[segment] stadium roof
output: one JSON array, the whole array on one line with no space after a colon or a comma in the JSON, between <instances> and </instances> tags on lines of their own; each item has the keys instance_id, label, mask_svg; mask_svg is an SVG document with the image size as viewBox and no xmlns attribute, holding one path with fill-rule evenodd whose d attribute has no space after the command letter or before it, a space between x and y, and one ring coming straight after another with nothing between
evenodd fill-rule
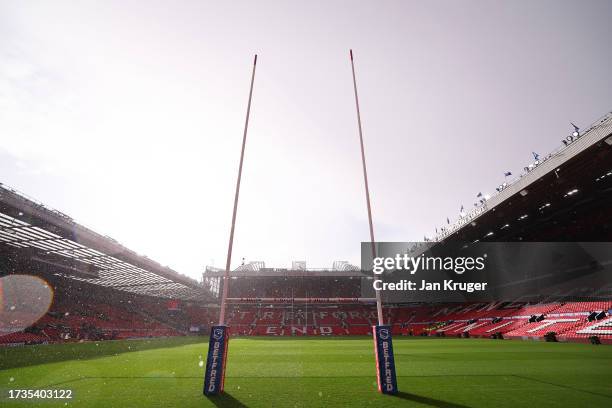
<instances>
[{"instance_id":1,"label":"stadium roof","mask_svg":"<svg viewBox=\"0 0 612 408\"><path fill-rule=\"evenodd\" d=\"M302 261L297 262L293 262L291 268L266 268L264 262L258 261L244 264L239 266L230 273L230 277L295 277L304 276L313 277L317 276L336 277L346 277L363 276L360 267L351 264L345 261L334 261L332 268L306 268L306 263ZM207 266L204 275L205 278L211 278L222 277L224 274L224 269Z\"/></svg>"},{"instance_id":2,"label":"stadium roof","mask_svg":"<svg viewBox=\"0 0 612 408\"><path fill-rule=\"evenodd\" d=\"M553 241L563 239L590 241L606 240L610 231L594 228L607 226L599 220L599 225L586 217L602 213L607 218L611 210L609 183L612 177L612 111L594 123L577 137L568 137L560 148L526 167L525 172L513 181L499 185L497 194L483 201L471 211L460 216L456 222L444 228L427 247L448 239L470 241L530 240L539 239ZM568 233L573 224L578 228L591 228L588 232L584 231L580 234L575 233L571 236L540 236L532 231L538 228L544 229L552 223L557 223L564 233Z\"/></svg>"},{"instance_id":3,"label":"stadium roof","mask_svg":"<svg viewBox=\"0 0 612 408\"><path fill-rule=\"evenodd\" d=\"M210 293L198 282L152 260L128 249L110 237L103 236L77 223L70 217L56 210L51 209L19 192L0 183L0 253L4 261L0 270L0 275L7 273L24 273L51 274L133 293L168 298L205 301L213 300Z\"/></svg>"}]
</instances>

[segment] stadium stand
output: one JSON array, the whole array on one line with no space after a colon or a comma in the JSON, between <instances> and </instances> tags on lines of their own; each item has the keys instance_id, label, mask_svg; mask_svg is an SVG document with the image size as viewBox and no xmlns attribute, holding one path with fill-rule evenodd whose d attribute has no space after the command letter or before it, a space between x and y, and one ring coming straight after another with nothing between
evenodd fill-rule
<instances>
[{"instance_id":1,"label":"stadium stand","mask_svg":"<svg viewBox=\"0 0 612 408\"><path fill-rule=\"evenodd\" d=\"M56 299L51 308L41 319L21 333L12 333L0 336L0 344L15 343L27 344L91 340L105 340L131 338L179 336L186 335L194 325L205 333L211 322L208 309L189 303L185 305L185 311L168 309L165 299L129 293L103 288L83 282L55 279L52 284ZM8 307L3 313L9 313Z\"/></svg>"},{"instance_id":2,"label":"stadium stand","mask_svg":"<svg viewBox=\"0 0 612 408\"><path fill-rule=\"evenodd\" d=\"M77 223L67 215L50 208L0 183L0 277L26 272L46 280L55 290L54 303L43 317L23 331L13 333L0 322L0 344L22 344L205 334L217 318L223 271L207 267L199 283L128 249L109 237L103 236ZM425 238L423 245L430 248L450 242L528 242L563 241L612 242L612 113L596 122L565 146L526 166L524 174L498 187L495 196L480 199L471 211L441 229L433 239ZM377 317L372 302L362 298L362 286L371 284L357 266L338 261L331 269L308 269L300 261L289 269L267 268L262 261L242 265L233 271L229 293L228 322L234 335L257 336L287 336L368 335ZM560 295L534 293L531 299L508 299L504 302L419 303L385 304L384 321L391 325L396 336L491 337L500 333L506 338L542 340L547 333L554 333L559 341L588 342L595 335L604 343L612 343L612 320L610 316L612 287L603 279L599 288L585 288L575 285ZM0 304L0 313L10 314L10 304ZM602 272L610 265L594 264Z\"/></svg>"},{"instance_id":3,"label":"stadium stand","mask_svg":"<svg viewBox=\"0 0 612 408\"><path fill-rule=\"evenodd\" d=\"M542 339L546 333L555 332L563 342L582 338L587 339L595 332L607 338L607 331L612 330L612 320L603 320L596 322L599 326L594 329L583 331L596 324L587 322L586 316L595 304L601 310L612 307L612 302L574 302L565 304L556 302L549 304L504 304L410 305L394 306L389 309L389 324L393 325L394 334L409 336L434 336L443 333L445 337L451 336L490 337L494 334L501 333L507 338ZM368 335L376 315L375 305L318 305L239 304L231 306L229 314L231 318L230 323L234 335L265 336L336 335ZM535 314L543 314L559 310L563 311L568 310L579 310L579 315L572 317L560 317L555 313L538 322L529 322L529 318Z\"/></svg>"},{"instance_id":4,"label":"stadium stand","mask_svg":"<svg viewBox=\"0 0 612 408\"><path fill-rule=\"evenodd\" d=\"M77 282L67 285L65 280L58 279L53 285L55 292L60 294L49 312L25 331L0 336L0 344L24 344L188 335L197 326L197 333L204 334L216 318L217 309L189 303L181 306L182 310L169 310L164 299L126 293L109 289L93 291L89 283ZM612 306L610 301L592 302L556 302L541 304L497 303L449 304L421 304L395 305L386 309L386 321L392 325L394 334L404 336L489 337L499 332L508 339L542 339L547 333L554 332L560 341L587 341L591 336L598 335L604 343L612 341L612 320L607 315ZM229 305L228 322L234 335L255 336L284 336L369 335L376 317L374 304L262 304L245 303ZM594 312L601 317L597 320L587 321ZM540 321L530 321L535 315L544 316Z\"/></svg>"}]
</instances>

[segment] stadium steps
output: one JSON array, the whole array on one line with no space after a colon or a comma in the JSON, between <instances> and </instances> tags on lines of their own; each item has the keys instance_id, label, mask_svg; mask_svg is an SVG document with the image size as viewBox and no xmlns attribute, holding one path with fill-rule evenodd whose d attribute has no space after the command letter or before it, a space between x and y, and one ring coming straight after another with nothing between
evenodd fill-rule
<instances>
[{"instance_id":1,"label":"stadium steps","mask_svg":"<svg viewBox=\"0 0 612 408\"><path fill-rule=\"evenodd\" d=\"M133 313L134 312L139 315L146 319L154 322L166 327L167 328L178 332L184 335L188 335L188 331L183 327L179 327L178 324L176 326L172 323L164 321L157 317L147 313L142 310L138 309L134 309Z\"/></svg>"}]
</instances>

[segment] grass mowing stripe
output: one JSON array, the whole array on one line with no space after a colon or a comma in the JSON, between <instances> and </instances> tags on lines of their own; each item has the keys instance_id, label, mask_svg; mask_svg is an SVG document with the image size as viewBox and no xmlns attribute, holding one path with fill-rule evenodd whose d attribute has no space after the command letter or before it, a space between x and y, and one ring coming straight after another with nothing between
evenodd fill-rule
<instances>
[{"instance_id":1,"label":"grass mowing stripe","mask_svg":"<svg viewBox=\"0 0 612 408\"><path fill-rule=\"evenodd\" d=\"M571 344L471 339L394 339L399 385L402 394L395 398L376 393L374 363L371 339L319 338L243 338L230 340L226 395L219 399L202 397L203 368L199 363L206 359L207 343L202 339L178 339L92 343L26 347L18 349L0 348L0 407L30 407L31 401L6 400L6 390L34 388L71 388L76 396L67 406L90 407L213 407L217 406L280 407L392 407L399 406L488 407L574 406L607 407L611 404L612 347ZM45 407L64 407L64 401L45 401Z\"/></svg>"}]
</instances>

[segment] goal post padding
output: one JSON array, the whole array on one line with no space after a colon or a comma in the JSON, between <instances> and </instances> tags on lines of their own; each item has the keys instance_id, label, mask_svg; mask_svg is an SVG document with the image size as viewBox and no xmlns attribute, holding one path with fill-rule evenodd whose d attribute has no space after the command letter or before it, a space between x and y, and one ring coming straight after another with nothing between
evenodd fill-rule
<instances>
[{"instance_id":1,"label":"goal post padding","mask_svg":"<svg viewBox=\"0 0 612 408\"><path fill-rule=\"evenodd\" d=\"M379 325L373 326L374 340L374 348L376 360L376 370L378 391L384 394L396 394L398 391L391 332L391 326L386 326Z\"/></svg>"},{"instance_id":2,"label":"goal post padding","mask_svg":"<svg viewBox=\"0 0 612 408\"><path fill-rule=\"evenodd\" d=\"M204 395L217 395L223 392L229 336L229 327L224 325L218 325L211 328L208 353L205 372L204 387L203 391Z\"/></svg>"}]
</instances>

